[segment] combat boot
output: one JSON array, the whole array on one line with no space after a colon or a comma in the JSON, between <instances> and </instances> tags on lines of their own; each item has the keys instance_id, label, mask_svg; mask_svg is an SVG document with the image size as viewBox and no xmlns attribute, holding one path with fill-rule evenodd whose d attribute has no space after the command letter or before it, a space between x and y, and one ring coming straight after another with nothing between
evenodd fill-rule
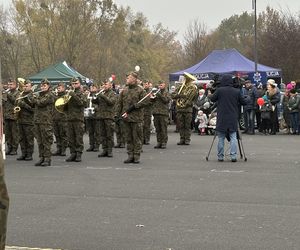
<instances>
[{"instance_id":1,"label":"combat boot","mask_svg":"<svg viewBox=\"0 0 300 250\"><path fill-rule=\"evenodd\" d=\"M17 158L18 161L25 160L26 156L27 155L23 154Z\"/></svg>"},{"instance_id":2,"label":"combat boot","mask_svg":"<svg viewBox=\"0 0 300 250\"><path fill-rule=\"evenodd\" d=\"M33 160L32 155L32 153L27 153L25 159L23 160L28 161L29 161Z\"/></svg>"},{"instance_id":3,"label":"combat boot","mask_svg":"<svg viewBox=\"0 0 300 250\"><path fill-rule=\"evenodd\" d=\"M133 163L136 164L140 163L140 154L134 154L134 156Z\"/></svg>"},{"instance_id":4,"label":"combat boot","mask_svg":"<svg viewBox=\"0 0 300 250\"><path fill-rule=\"evenodd\" d=\"M76 157L76 153L71 153L71 154L66 160L66 162L71 162L75 161Z\"/></svg>"},{"instance_id":5,"label":"combat boot","mask_svg":"<svg viewBox=\"0 0 300 250\"><path fill-rule=\"evenodd\" d=\"M129 163L133 163L134 158L133 155L134 154L128 154L128 158L124 161L125 164Z\"/></svg>"},{"instance_id":6,"label":"combat boot","mask_svg":"<svg viewBox=\"0 0 300 250\"><path fill-rule=\"evenodd\" d=\"M34 166L42 166L40 165L44 162L44 158L40 158L40 160L34 164L36 165Z\"/></svg>"},{"instance_id":7,"label":"combat boot","mask_svg":"<svg viewBox=\"0 0 300 250\"><path fill-rule=\"evenodd\" d=\"M47 158L46 158L42 164L40 166L44 167L49 166L51 166L51 159Z\"/></svg>"},{"instance_id":8,"label":"combat boot","mask_svg":"<svg viewBox=\"0 0 300 250\"><path fill-rule=\"evenodd\" d=\"M83 154L80 152L76 152L75 162L81 162L82 160L81 155Z\"/></svg>"},{"instance_id":9,"label":"combat boot","mask_svg":"<svg viewBox=\"0 0 300 250\"><path fill-rule=\"evenodd\" d=\"M9 154L10 155L17 155L17 151L14 149L12 149Z\"/></svg>"},{"instance_id":10,"label":"combat boot","mask_svg":"<svg viewBox=\"0 0 300 250\"><path fill-rule=\"evenodd\" d=\"M125 144L124 143L120 143L119 149L120 148L125 148Z\"/></svg>"},{"instance_id":11,"label":"combat boot","mask_svg":"<svg viewBox=\"0 0 300 250\"><path fill-rule=\"evenodd\" d=\"M93 152L99 152L99 145L96 145L95 147L94 145Z\"/></svg>"},{"instance_id":12,"label":"combat boot","mask_svg":"<svg viewBox=\"0 0 300 250\"><path fill-rule=\"evenodd\" d=\"M106 157L108 153L106 149L103 149L102 153L99 154L98 157Z\"/></svg>"},{"instance_id":13,"label":"combat boot","mask_svg":"<svg viewBox=\"0 0 300 250\"><path fill-rule=\"evenodd\" d=\"M93 151L94 147L95 146L89 145L91 146L87 149L85 150L88 152L89 152Z\"/></svg>"},{"instance_id":14,"label":"combat boot","mask_svg":"<svg viewBox=\"0 0 300 250\"><path fill-rule=\"evenodd\" d=\"M155 148L158 149L156 148L161 148L161 143L157 143L157 145L153 147Z\"/></svg>"},{"instance_id":15,"label":"combat boot","mask_svg":"<svg viewBox=\"0 0 300 250\"><path fill-rule=\"evenodd\" d=\"M112 149L108 149L107 152L107 157L113 157Z\"/></svg>"},{"instance_id":16,"label":"combat boot","mask_svg":"<svg viewBox=\"0 0 300 250\"><path fill-rule=\"evenodd\" d=\"M60 156L61 154L61 148L57 148L56 152L52 153L52 156Z\"/></svg>"},{"instance_id":17,"label":"combat boot","mask_svg":"<svg viewBox=\"0 0 300 250\"><path fill-rule=\"evenodd\" d=\"M66 148L62 147L61 151L60 156L66 156Z\"/></svg>"},{"instance_id":18,"label":"combat boot","mask_svg":"<svg viewBox=\"0 0 300 250\"><path fill-rule=\"evenodd\" d=\"M185 144L184 140L180 140L177 144L178 145L185 145Z\"/></svg>"},{"instance_id":19,"label":"combat boot","mask_svg":"<svg viewBox=\"0 0 300 250\"><path fill-rule=\"evenodd\" d=\"M161 146L162 149L166 149L166 143L162 143Z\"/></svg>"}]
</instances>

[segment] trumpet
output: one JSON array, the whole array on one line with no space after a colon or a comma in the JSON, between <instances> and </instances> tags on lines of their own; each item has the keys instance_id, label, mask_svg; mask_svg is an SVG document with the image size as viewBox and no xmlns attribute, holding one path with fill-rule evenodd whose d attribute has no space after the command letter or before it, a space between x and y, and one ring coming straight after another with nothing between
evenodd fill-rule
<instances>
[{"instance_id":1,"label":"trumpet","mask_svg":"<svg viewBox=\"0 0 300 250\"><path fill-rule=\"evenodd\" d=\"M100 91L95 94L95 98L96 97L100 94L102 94L105 90L106 89L101 89Z\"/></svg>"},{"instance_id":2,"label":"trumpet","mask_svg":"<svg viewBox=\"0 0 300 250\"><path fill-rule=\"evenodd\" d=\"M3 94L11 92L10 91L10 89L5 89L7 90L3 90L2 93Z\"/></svg>"},{"instance_id":3,"label":"trumpet","mask_svg":"<svg viewBox=\"0 0 300 250\"><path fill-rule=\"evenodd\" d=\"M150 99L151 98L153 99L156 98L156 95L161 92L161 89L157 88L152 88L150 93L151 93Z\"/></svg>"}]
</instances>

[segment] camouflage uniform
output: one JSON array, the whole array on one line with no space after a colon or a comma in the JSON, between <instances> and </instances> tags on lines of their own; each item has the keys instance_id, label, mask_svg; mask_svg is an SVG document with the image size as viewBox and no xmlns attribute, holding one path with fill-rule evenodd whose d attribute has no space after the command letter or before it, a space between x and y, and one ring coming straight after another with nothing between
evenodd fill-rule
<instances>
[{"instance_id":1,"label":"camouflage uniform","mask_svg":"<svg viewBox=\"0 0 300 250\"><path fill-rule=\"evenodd\" d=\"M138 103L145 95L145 91L137 84L133 84L128 86L121 92L117 107L117 114L120 118L124 113L128 113L128 117L124 119L124 125L126 137L127 147L128 159L123 162L128 163L132 162L135 163L139 163L140 155L142 149L143 139L143 108L146 104L146 102Z\"/></svg>"},{"instance_id":2,"label":"camouflage uniform","mask_svg":"<svg viewBox=\"0 0 300 250\"><path fill-rule=\"evenodd\" d=\"M16 99L19 95L20 92L16 89L12 90L7 93L7 97L3 104L4 110L4 116L5 122L4 120L5 128L5 138L7 145L8 150L7 150L6 154L9 155L16 155L19 141L19 137L17 121L17 115L14 111L14 110Z\"/></svg>"},{"instance_id":3,"label":"camouflage uniform","mask_svg":"<svg viewBox=\"0 0 300 250\"><path fill-rule=\"evenodd\" d=\"M34 125L33 121L34 117L34 106L26 97L17 101L16 104L21 108L18 114L19 139L21 150L22 155L16 159L18 160L32 160L32 156L34 149ZM19 97L28 95L32 93L32 91L28 91L30 92L23 92L21 96Z\"/></svg>"},{"instance_id":4,"label":"camouflage uniform","mask_svg":"<svg viewBox=\"0 0 300 250\"><path fill-rule=\"evenodd\" d=\"M180 94L178 94L179 90L181 89L181 85L177 86L175 92L171 94L173 99L177 100L176 106L177 114L177 118L180 136L180 141L176 144L181 145L188 145L190 144L191 136L191 132L192 112L193 104L195 101L198 95L197 87L191 82L187 82L184 87ZM181 100L179 99L184 100L184 105L178 105L178 100ZM184 93L187 88L189 89L188 93Z\"/></svg>"},{"instance_id":5,"label":"camouflage uniform","mask_svg":"<svg viewBox=\"0 0 300 250\"><path fill-rule=\"evenodd\" d=\"M99 118L100 120L99 113L99 105L94 103L92 100L93 103L92 106L94 109L94 114L91 114L90 112L89 116L85 117L86 121L86 129L88 133L89 137L89 143L90 147L85 151L92 151L96 152L99 151L100 141L100 125ZM95 93L91 93L87 101L89 103L90 100L89 99L90 98L94 99L95 97Z\"/></svg>"},{"instance_id":6,"label":"camouflage uniform","mask_svg":"<svg viewBox=\"0 0 300 250\"><path fill-rule=\"evenodd\" d=\"M0 250L4 250L5 248L6 237L7 225L7 221L9 205L9 200L8 193L4 177L4 164L2 152L1 143L0 148Z\"/></svg>"},{"instance_id":7,"label":"camouflage uniform","mask_svg":"<svg viewBox=\"0 0 300 250\"><path fill-rule=\"evenodd\" d=\"M124 123L122 119L119 118L121 117L116 116L115 119L115 127L116 139L117 145L116 143L115 148L123 148L125 147L125 143L126 139L125 134ZM115 110L119 109L118 108L118 106L120 95L120 93L117 97L116 105L115 106Z\"/></svg>"},{"instance_id":8,"label":"camouflage uniform","mask_svg":"<svg viewBox=\"0 0 300 250\"><path fill-rule=\"evenodd\" d=\"M86 96L81 92L80 87L69 93L71 97L69 101L66 105L65 110L67 115L68 129L67 127L68 133L68 140L71 154L69 158L66 159L66 161L77 161L77 162L81 161L81 156L83 151L84 145L83 139L84 131L84 109L87 103Z\"/></svg>"},{"instance_id":9,"label":"camouflage uniform","mask_svg":"<svg viewBox=\"0 0 300 250\"><path fill-rule=\"evenodd\" d=\"M53 142L53 119L54 99L53 95L50 90L43 92L39 92L39 96L30 97L30 101L35 105L34 118L34 124L35 136L37 141L39 153L40 161L35 164L37 166L47 166L51 165L51 146Z\"/></svg>"},{"instance_id":10,"label":"camouflage uniform","mask_svg":"<svg viewBox=\"0 0 300 250\"><path fill-rule=\"evenodd\" d=\"M116 94L112 89L108 89L97 95L97 99L93 100L93 102L98 104L99 113L100 135L100 140L102 144L102 145L103 152L97 156L102 157L112 157L112 150L114 143L114 106L116 102L117 98Z\"/></svg>"},{"instance_id":11,"label":"camouflage uniform","mask_svg":"<svg viewBox=\"0 0 300 250\"><path fill-rule=\"evenodd\" d=\"M169 121L169 104L171 100L171 97L169 93L164 89L163 89L158 93L157 93L155 98L151 100L153 104L153 108L154 124L156 132L157 142L157 146L156 144L155 148L166 148L167 140L168 142L167 128Z\"/></svg>"},{"instance_id":12,"label":"camouflage uniform","mask_svg":"<svg viewBox=\"0 0 300 250\"><path fill-rule=\"evenodd\" d=\"M57 149L56 152L51 155L61 156L65 156L66 154L66 149L68 146L67 127L67 123L66 114L58 111L54 108L53 115L53 129L56 141L56 145ZM56 99L63 97L66 94L64 90L63 92L58 92Z\"/></svg>"},{"instance_id":13,"label":"camouflage uniform","mask_svg":"<svg viewBox=\"0 0 300 250\"><path fill-rule=\"evenodd\" d=\"M150 141L151 130L151 126L152 110L152 103L149 103L149 105L145 106L144 109L143 129L143 143L146 145L148 145ZM145 89L147 95L150 91L151 91L149 87L148 89Z\"/></svg>"}]
</instances>

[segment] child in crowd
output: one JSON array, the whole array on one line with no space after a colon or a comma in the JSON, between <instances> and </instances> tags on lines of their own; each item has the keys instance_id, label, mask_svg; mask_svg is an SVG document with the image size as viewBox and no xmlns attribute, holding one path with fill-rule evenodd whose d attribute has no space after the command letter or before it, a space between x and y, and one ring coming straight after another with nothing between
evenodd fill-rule
<instances>
[{"instance_id":1,"label":"child in crowd","mask_svg":"<svg viewBox=\"0 0 300 250\"><path fill-rule=\"evenodd\" d=\"M198 124L199 133L197 134L204 135L205 133L205 131L207 127L208 121L207 115L201 110L199 110L197 116L195 120L195 124Z\"/></svg>"}]
</instances>

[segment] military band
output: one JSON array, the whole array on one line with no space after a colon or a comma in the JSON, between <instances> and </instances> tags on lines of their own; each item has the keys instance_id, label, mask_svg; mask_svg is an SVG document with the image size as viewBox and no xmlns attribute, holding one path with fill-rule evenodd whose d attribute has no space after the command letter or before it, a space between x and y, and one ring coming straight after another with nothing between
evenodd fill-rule
<instances>
[{"instance_id":1,"label":"military band","mask_svg":"<svg viewBox=\"0 0 300 250\"><path fill-rule=\"evenodd\" d=\"M84 90L79 78L72 78L67 89L66 83L60 83L56 86L55 90L51 89L51 84L46 78L39 84L41 90L33 92L34 87L31 82L26 80L21 93L15 81L9 81L7 89L3 90L3 99L7 152L8 156L17 154L17 148L20 143L21 153L17 160L33 161L34 138L36 138L40 160L35 163L36 166L51 166L51 156L65 156L68 146L71 154L66 158L66 162L81 162L84 145L83 139L85 123L89 139L89 146L85 151L90 152L98 152L101 144L103 150L97 157L113 157L113 148L122 148L127 146L128 157L123 163L139 163L143 145L150 145L150 126L153 118L156 135L156 144L154 148L166 148L168 141L169 107L173 99L176 102L180 133L180 140L177 145L189 145L191 136L190 123L193 103L197 93L197 88L193 83L194 77L185 73L185 82L178 86L170 95L166 81L159 81L154 89L152 83L147 80L140 85L139 72L133 71L126 75L126 85L116 93L113 87L112 79L108 79L103 82L101 87L96 83L92 84ZM52 154L51 149L55 135L56 149ZM116 144L114 144L114 133L116 137Z\"/></svg>"}]
</instances>

